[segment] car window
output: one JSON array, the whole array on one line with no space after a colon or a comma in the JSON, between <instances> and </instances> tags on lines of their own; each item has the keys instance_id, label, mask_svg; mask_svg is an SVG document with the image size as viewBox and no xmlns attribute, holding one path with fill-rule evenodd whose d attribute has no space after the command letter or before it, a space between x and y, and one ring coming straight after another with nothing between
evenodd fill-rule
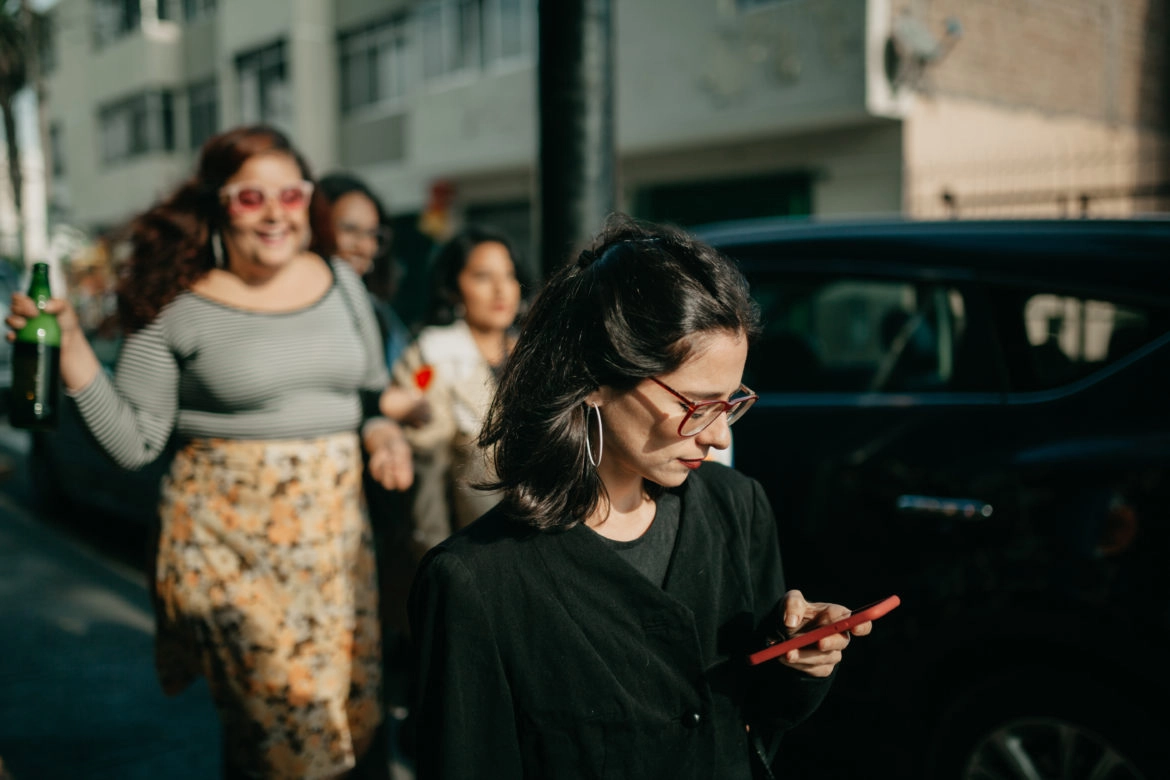
<instances>
[{"instance_id":1,"label":"car window","mask_svg":"<svg viewBox=\"0 0 1170 780\"><path fill-rule=\"evenodd\" d=\"M763 333L751 351L744 381L757 392L861 392L902 393L973 388L959 382L969 321L965 296L957 289L946 284L877 279L854 279L838 277L765 278L752 280L752 293L762 309Z\"/></svg>"},{"instance_id":2,"label":"car window","mask_svg":"<svg viewBox=\"0 0 1170 780\"><path fill-rule=\"evenodd\" d=\"M1009 375L1012 388L1016 390L1039 390L1056 388L1088 376L1125 356L1170 330L1170 313L1146 306L1094 298L1057 294L1032 290L1002 291L1000 307L1003 311L1005 351L1009 358Z\"/></svg>"}]
</instances>

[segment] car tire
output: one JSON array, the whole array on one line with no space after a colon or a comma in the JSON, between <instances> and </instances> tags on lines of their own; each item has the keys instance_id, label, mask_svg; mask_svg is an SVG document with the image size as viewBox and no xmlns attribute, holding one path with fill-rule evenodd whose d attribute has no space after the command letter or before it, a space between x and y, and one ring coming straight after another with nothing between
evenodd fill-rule
<instances>
[{"instance_id":1,"label":"car tire","mask_svg":"<svg viewBox=\"0 0 1170 780\"><path fill-rule=\"evenodd\" d=\"M1166 728L1163 716L1151 717L1152 710L1141 705L1142 695L1136 690L1121 692L1093 680L1082 666L1062 676L1046 669L1006 673L974 683L953 701L940 721L932 741L927 777L942 780L1016 780L1022 777L1115 780L1153 780L1170 776L1170 767L1164 749Z\"/></svg>"}]
</instances>

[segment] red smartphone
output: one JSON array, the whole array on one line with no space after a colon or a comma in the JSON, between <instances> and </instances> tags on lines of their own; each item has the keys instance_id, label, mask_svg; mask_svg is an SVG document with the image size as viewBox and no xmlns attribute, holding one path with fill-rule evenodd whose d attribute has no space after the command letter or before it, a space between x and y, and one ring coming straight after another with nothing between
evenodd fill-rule
<instances>
[{"instance_id":1,"label":"red smartphone","mask_svg":"<svg viewBox=\"0 0 1170 780\"><path fill-rule=\"evenodd\" d=\"M877 619L891 611L900 604L900 599L896 594L885 599L858 609L830 624L815 628L784 641L767 647L750 655L748 659L751 665L757 665L787 653L792 650L807 646L833 634L842 633L859 624Z\"/></svg>"}]
</instances>

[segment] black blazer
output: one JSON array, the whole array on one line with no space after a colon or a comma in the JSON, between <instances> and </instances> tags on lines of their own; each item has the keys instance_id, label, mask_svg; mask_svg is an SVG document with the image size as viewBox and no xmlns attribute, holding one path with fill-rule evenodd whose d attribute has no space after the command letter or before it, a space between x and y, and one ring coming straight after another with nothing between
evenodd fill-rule
<instances>
[{"instance_id":1,"label":"black blazer","mask_svg":"<svg viewBox=\"0 0 1170 780\"><path fill-rule=\"evenodd\" d=\"M752 773L747 724L766 746L818 706L829 684L773 662L749 668L742 659L776 629L775 606L785 590L773 514L759 484L729 469L708 462L677 489L681 499L680 527L664 588L656 586L618 556L587 526L540 533L509 520L499 506L436 548L423 560L410 599L411 624L418 654L416 702L418 778L444 778L750 778Z\"/></svg>"}]
</instances>

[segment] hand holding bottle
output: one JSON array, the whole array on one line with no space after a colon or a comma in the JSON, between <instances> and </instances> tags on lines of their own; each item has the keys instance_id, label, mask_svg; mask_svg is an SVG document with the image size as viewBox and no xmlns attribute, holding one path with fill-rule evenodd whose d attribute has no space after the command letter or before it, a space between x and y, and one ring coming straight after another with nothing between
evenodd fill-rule
<instances>
[{"instance_id":1,"label":"hand holding bottle","mask_svg":"<svg viewBox=\"0 0 1170 780\"><path fill-rule=\"evenodd\" d=\"M18 331L22 330L33 318L43 313L55 316L60 333L59 339L60 353L60 376L65 387L71 390L81 390L92 380L100 369L100 364L81 328L79 318L69 302L60 298L48 298L42 311L30 296L20 293L12 293L9 314L5 321L10 330L6 337L11 344L16 341Z\"/></svg>"}]
</instances>

